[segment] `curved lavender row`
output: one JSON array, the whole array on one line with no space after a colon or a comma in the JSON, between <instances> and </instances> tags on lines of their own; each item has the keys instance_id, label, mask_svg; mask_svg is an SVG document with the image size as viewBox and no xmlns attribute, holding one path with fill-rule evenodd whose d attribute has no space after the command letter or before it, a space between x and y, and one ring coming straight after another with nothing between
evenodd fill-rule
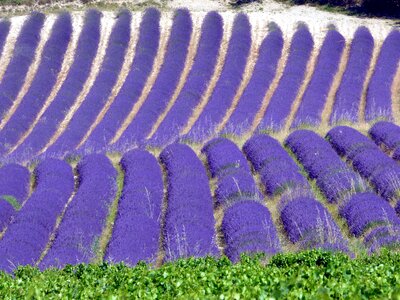
<instances>
[{"instance_id":1,"label":"curved lavender row","mask_svg":"<svg viewBox=\"0 0 400 300\"><path fill-rule=\"evenodd\" d=\"M235 203L226 210L223 218L221 227L226 243L225 253L228 258L234 262L237 262L240 258L240 254L245 253L250 253L263 252L269 256L281 251L276 229L272 221L269 209L257 202L245 200Z\"/></svg>"},{"instance_id":2,"label":"curved lavender row","mask_svg":"<svg viewBox=\"0 0 400 300\"><path fill-rule=\"evenodd\" d=\"M309 184L301 173L299 168L286 151L282 147L278 141L267 135L258 134L260 135L255 135L246 142L243 147L244 152L256 171L261 175L261 181L266 189L266 193L271 196L283 193L287 190L293 190L300 189L309 190Z\"/></svg>"},{"instance_id":3,"label":"curved lavender row","mask_svg":"<svg viewBox=\"0 0 400 300\"><path fill-rule=\"evenodd\" d=\"M305 92L298 110L295 117L292 127L296 127L302 124L308 124L315 125L321 123L321 114L323 109L334 78L337 72L344 47L345 47L345 38L335 29L330 29L327 34L324 41L319 54L314 72Z\"/></svg>"},{"instance_id":4,"label":"curved lavender row","mask_svg":"<svg viewBox=\"0 0 400 300\"><path fill-rule=\"evenodd\" d=\"M63 62L64 56L71 38L72 28L71 17L69 13L62 13L57 17L50 36L44 47L41 61L35 76L28 90L17 109L5 126L0 132L0 154L4 154L8 149L17 142L22 134L27 130L49 95L55 83Z\"/></svg>"},{"instance_id":5,"label":"curved lavender row","mask_svg":"<svg viewBox=\"0 0 400 300\"><path fill-rule=\"evenodd\" d=\"M121 161L121 165L125 173L123 190L118 207L118 214L114 224L112 236L106 252L106 260L110 262L123 262L133 265L142 260L148 263L155 263L159 247L161 214L161 208L163 197L163 188L162 173L157 161L148 151L134 150L125 154Z\"/></svg>"},{"instance_id":6,"label":"curved lavender row","mask_svg":"<svg viewBox=\"0 0 400 300\"><path fill-rule=\"evenodd\" d=\"M135 55L129 72L119 92L103 119L93 131L83 147L99 149L106 146L113 137L133 106L137 101L152 70L156 54L159 46L160 34L160 29L159 25L160 19L160 12L154 8L147 8L144 13L140 24L139 37L135 49Z\"/></svg>"},{"instance_id":7,"label":"curved lavender row","mask_svg":"<svg viewBox=\"0 0 400 300\"><path fill-rule=\"evenodd\" d=\"M269 33L260 46L258 58L251 78L242 95L234 111L225 126L223 131L232 134L240 135L249 130L252 122L256 114L260 108L265 95L274 78L279 60L281 56L284 43L281 30L275 23L271 23Z\"/></svg>"},{"instance_id":8,"label":"curved lavender row","mask_svg":"<svg viewBox=\"0 0 400 300\"><path fill-rule=\"evenodd\" d=\"M167 105L176 88L183 70L188 52L191 35L193 30L193 26L190 13L187 9L178 9L175 13L164 61L154 84L145 101L135 117L121 136L116 146L124 148L125 145L143 142L155 122Z\"/></svg>"},{"instance_id":9,"label":"curved lavender row","mask_svg":"<svg viewBox=\"0 0 400 300\"><path fill-rule=\"evenodd\" d=\"M216 12L209 12L204 19L201 30L202 33L200 39L196 55L191 69L184 86L174 104L159 127L154 135L149 142L153 145L160 146L167 144L179 136L179 132L185 124L193 110L200 100L206 89L212 76L216 65L223 34L223 21L221 16Z\"/></svg>"},{"instance_id":10,"label":"curved lavender row","mask_svg":"<svg viewBox=\"0 0 400 300\"><path fill-rule=\"evenodd\" d=\"M214 226L215 222L213 214L213 205L206 170L192 149L186 145L180 144L171 144L162 151L159 157L167 172L167 206L165 220L163 248L165 252L165 259L169 261L184 257L194 256L199 257L207 255L218 255L218 250L215 241L215 231Z\"/></svg>"},{"instance_id":11,"label":"curved lavender row","mask_svg":"<svg viewBox=\"0 0 400 300\"><path fill-rule=\"evenodd\" d=\"M288 136L284 144L294 153L296 157L303 166L311 178L316 178L316 182L318 186L324 194L330 203L338 203L343 201L353 194L358 192L367 190L365 183L358 174L352 170L341 160L339 156L324 139L313 132L308 130L297 130Z\"/></svg>"},{"instance_id":12,"label":"curved lavender row","mask_svg":"<svg viewBox=\"0 0 400 300\"><path fill-rule=\"evenodd\" d=\"M100 25L101 13L96 10L88 10L85 15L85 20L74 55L74 60L69 70L68 74L55 98L40 119L30 134L22 144L11 155L18 159L29 159L44 147L56 130L69 108L74 102L76 98L82 89L86 80L89 75L93 60L96 54L100 37Z\"/></svg>"},{"instance_id":13,"label":"curved lavender row","mask_svg":"<svg viewBox=\"0 0 400 300\"><path fill-rule=\"evenodd\" d=\"M312 37L308 29L305 25L301 25L294 34L290 48L289 55L284 72L281 78L278 86L270 100L269 104L261 122L258 127L259 130L270 128L278 130L283 126L285 120L290 112L291 106L297 95L299 89L303 81L307 66L314 44Z\"/></svg>"},{"instance_id":14,"label":"curved lavender row","mask_svg":"<svg viewBox=\"0 0 400 300\"><path fill-rule=\"evenodd\" d=\"M377 227L367 234L364 239L364 243L369 246L369 251L370 253L374 252L378 250L382 247L397 248L397 250L400 246L400 226L396 225Z\"/></svg>"},{"instance_id":15,"label":"curved lavender row","mask_svg":"<svg viewBox=\"0 0 400 300\"><path fill-rule=\"evenodd\" d=\"M291 201L282 208L280 216L285 230L291 242L300 244L302 248L319 248L322 246L327 250L333 250L335 245L344 252L348 252L347 244L343 237L339 228L326 208L319 202L312 198L306 197L300 197Z\"/></svg>"},{"instance_id":16,"label":"curved lavender row","mask_svg":"<svg viewBox=\"0 0 400 300\"><path fill-rule=\"evenodd\" d=\"M242 80L248 57L251 45L251 25L247 16L240 12L235 18L232 30L232 35L229 43L224 65L220 76L214 90L201 114L197 120L193 125L187 137L195 141L203 141L213 133L215 127L219 124L229 107Z\"/></svg>"},{"instance_id":17,"label":"curved lavender row","mask_svg":"<svg viewBox=\"0 0 400 300\"><path fill-rule=\"evenodd\" d=\"M1 232L8 223L13 215L19 210L21 205L28 195L30 186L30 174L28 169L22 166L15 164L9 164L0 168L0 230Z\"/></svg>"},{"instance_id":18,"label":"curved lavender row","mask_svg":"<svg viewBox=\"0 0 400 300\"><path fill-rule=\"evenodd\" d=\"M359 107L364 82L369 68L374 46L374 40L369 30L365 27L359 27L355 33L350 48L348 62L335 98L333 109L330 119L331 124L344 120L348 120L355 123L358 119Z\"/></svg>"},{"instance_id":19,"label":"curved lavender row","mask_svg":"<svg viewBox=\"0 0 400 300\"><path fill-rule=\"evenodd\" d=\"M57 216L61 213L64 206L73 191L74 185L74 178L71 167L64 161L53 159L46 159L39 164L35 170L35 174L37 179L37 185L35 190L26 203L21 209L9 227L0 243L0 269L4 271L11 271L19 265L33 264L38 260L48 241L51 233L56 223Z\"/></svg>"},{"instance_id":20,"label":"curved lavender row","mask_svg":"<svg viewBox=\"0 0 400 300\"><path fill-rule=\"evenodd\" d=\"M2 20L1 22L0 20L0 53L2 53L6 40L7 37L10 29L10 25L11 25L10 21L6 20Z\"/></svg>"},{"instance_id":21,"label":"curved lavender row","mask_svg":"<svg viewBox=\"0 0 400 300\"><path fill-rule=\"evenodd\" d=\"M398 50L400 47L400 31L394 29L386 38L382 46L376 65L375 69L370 81L367 92L366 100L365 117L366 121L371 121L379 117L383 117L392 119L392 99L391 88L400 60L400 54Z\"/></svg>"},{"instance_id":22,"label":"curved lavender row","mask_svg":"<svg viewBox=\"0 0 400 300\"><path fill-rule=\"evenodd\" d=\"M117 173L110 161L105 155L93 154L85 157L80 161L77 167L77 171L79 175L79 186L77 192L69 205L58 229L54 242L43 260L40 264L40 268L57 267L63 267L67 264L88 263L95 257L97 248L96 242L102 231L107 217L109 206L115 197L116 193L116 181Z\"/></svg>"},{"instance_id":23,"label":"curved lavender row","mask_svg":"<svg viewBox=\"0 0 400 300\"><path fill-rule=\"evenodd\" d=\"M378 146L382 146L389 151L393 151L400 146L400 127L393 123L385 121L381 121L376 123L371 127L369 131L369 135L374 141Z\"/></svg>"},{"instance_id":24,"label":"curved lavender row","mask_svg":"<svg viewBox=\"0 0 400 300\"><path fill-rule=\"evenodd\" d=\"M394 210L389 203L372 193L360 193L351 197L351 198L345 205L340 208L340 215L345 218L349 226L351 233L358 237L362 235L367 229L380 225L391 226L396 225L400 225L400 219L396 214Z\"/></svg>"},{"instance_id":25,"label":"curved lavender row","mask_svg":"<svg viewBox=\"0 0 400 300\"><path fill-rule=\"evenodd\" d=\"M55 153L58 155L62 155L67 151L73 150L81 140L106 102L116 82L122 66L127 48L130 39L131 19L130 11L124 10L119 13L111 33L107 47L105 56L99 72L94 83L82 104L72 118L66 129L58 139L47 151L49 153Z\"/></svg>"},{"instance_id":26,"label":"curved lavender row","mask_svg":"<svg viewBox=\"0 0 400 300\"><path fill-rule=\"evenodd\" d=\"M245 172L250 173L250 169L246 159L240 150L237 145L228 139L224 138L215 138L207 143L202 149L201 153L204 153L207 158L209 169L212 177L221 177L227 174L234 173L238 170L241 170Z\"/></svg>"},{"instance_id":27,"label":"curved lavender row","mask_svg":"<svg viewBox=\"0 0 400 300\"><path fill-rule=\"evenodd\" d=\"M226 207L237 201L245 199L248 200L262 201L263 197L262 193L260 192L254 179L251 173L240 170L238 170L234 173L218 178L217 185L215 192L215 197L216 205Z\"/></svg>"},{"instance_id":28,"label":"curved lavender row","mask_svg":"<svg viewBox=\"0 0 400 300\"><path fill-rule=\"evenodd\" d=\"M203 148L201 152L205 154L210 172L213 177L217 177L217 187L215 194L216 205L220 205L226 207L237 201L243 200L244 199L261 201L263 197L255 182L245 157L236 144L229 140L224 138L216 138L208 142Z\"/></svg>"},{"instance_id":29,"label":"curved lavender row","mask_svg":"<svg viewBox=\"0 0 400 300\"><path fill-rule=\"evenodd\" d=\"M13 55L0 83L0 115L3 115L11 106L24 82L28 70L34 58L36 49L40 39L40 32L44 23L45 15L34 11L25 21L13 49Z\"/></svg>"},{"instance_id":30,"label":"curved lavender row","mask_svg":"<svg viewBox=\"0 0 400 300\"><path fill-rule=\"evenodd\" d=\"M395 198L395 199L399 199L400 179L400 166L394 161L384 154L370 139L351 127L343 126L339 126L332 129L327 133L326 137L333 147L338 153L347 157L352 163L354 168L364 177L370 180L376 191L383 197L388 200Z\"/></svg>"}]
</instances>

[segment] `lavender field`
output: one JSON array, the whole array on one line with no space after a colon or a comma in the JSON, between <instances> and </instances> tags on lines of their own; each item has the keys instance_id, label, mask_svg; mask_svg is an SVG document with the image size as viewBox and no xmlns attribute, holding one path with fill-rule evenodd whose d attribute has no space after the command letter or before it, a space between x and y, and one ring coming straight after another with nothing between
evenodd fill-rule
<instances>
[{"instance_id":1,"label":"lavender field","mask_svg":"<svg viewBox=\"0 0 400 300\"><path fill-rule=\"evenodd\" d=\"M133 266L142 261L157 266L187 257L225 256L235 264L243 254L264 253L268 256L311 249L345 253L348 257L377 253L383 248L400 250L400 31L394 28L377 37L375 29L361 26L343 34L333 25L327 26L319 38L311 27L300 21L289 30L272 21L262 23L251 14L210 12L199 14L181 8L169 13L148 8L140 12L121 11L113 14L91 9L80 13L43 14L38 12L0 22L0 271L11 272L21 265L33 265L42 270L81 263L122 262Z\"/></svg>"}]
</instances>

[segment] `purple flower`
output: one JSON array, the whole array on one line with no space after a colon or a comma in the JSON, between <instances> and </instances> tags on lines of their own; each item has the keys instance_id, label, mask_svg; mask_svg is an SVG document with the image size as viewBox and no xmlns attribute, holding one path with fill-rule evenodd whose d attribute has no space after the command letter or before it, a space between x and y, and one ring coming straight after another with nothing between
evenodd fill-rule
<instances>
[{"instance_id":1,"label":"purple flower","mask_svg":"<svg viewBox=\"0 0 400 300\"><path fill-rule=\"evenodd\" d=\"M192 256L201 257L207 255L218 255L218 252L215 241L215 222L213 214L213 205L206 170L199 159L191 148L182 144L171 144L164 149L160 155L160 161L162 162L167 173L167 204L165 220L165 225L163 229L164 235L164 241L163 245L167 261L175 260L179 258Z\"/></svg>"},{"instance_id":2,"label":"purple flower","mask_svg":"<svg viewBox=\"0 0 400 300\"><path fill-rule=\"evenodd\" d=\"M195 141L203 141L212 135L216 127L222 120L226 112L229 108L232 102L236 92L242 80L248 57L251 45L251 25L247 16L242 13L238 13L235 18L223 68L217 83L203 111L185 138Z\"/></svg>"},{"instance_id":3,"label":"purple flower","mask_svg":"<svg viewBox=\"0 0 400 300\"><path fill-rule=\"evenodd\" d=\"M22 134L27 131L36 116L44 104L52 89L55 84L63 62L64 56L71 38L72 28L71 17L69 13L63 13L58 16L52 29L51 34L45 45L41 56L41 60L34 78L27 92L15 112L5 126L0 132L0 154L4 154L11 146L17 143Z\"/></svg>"},{"instance_id":4,"label":"purple flower","mask_svg":"<svg viewBox=\"0 0 400 300\"><path fill-rule=\"evenodd\" d=\"M269 210L261 204L255 201L244 200L234 204L226 210L222 222L221 229L223 233L226 245L225 253L228 258L234 262L237 262L240 258L240 254L245 253L250 254L259 252L263 252L269 255L272 255L280 251L280 245L276 230L271 218Z\"/></svg>"},{"instance_id":5,"label":"purple flower","mask_svg":"<svg viewBox=\"0 0 400 300\"><path fill-rule=\"evenodd\" d=\"M367 121L371 121L377 118L381 117L389 119L392 119L392 97L391 88L397 69L400 58L400 54L398 50L400 46L400 31L394 29L386 38L381 48L374 72L372 76L368 87L366 99L365 118Z\"/></svg>"},{"instance_id":6,"label":"purple flower","mask_svg":"<svg viewBox=\"0 0 400 300\"><path fill-rule=\"evenodd\" d=\"M185 83L178 97L170 110L152 138L149 142L151 145L162 146L178 138L180 130L182 130L197 104L199 103L209 83L215 68L222 40L223 32L223 21L221 16L216 12L209 12L205 17L202 25L200 38L195 58L189 74Z\"/></svg>"},{"instance_id":7,"label":"purple flower","mask_svg":"<svg viewBox=\"0 0 400 300\"><path fill-rule=\"evenodd\" d=\"M384 146L387 150L393 151L400 146L400 127L393 123L385 121L381 121L376 123L370 128L369 133L370 136L378 146Z\"/></svg>"},{"instance_id":8,"label":"purple flower","mask_svg":"<svg viewBox=\"0 0 400 300\"><path fill-rule=\"evenodd\" d=\"M47 254L40 265L41 268L56 267L62 267L67 264L90 263L95 256L97 248L96 242L103 230L110 206L115 197L117 189L116 184L117 173L110 161L105 155L95 154L84 157L78 164L76 170L79 175L79 184L78 189L67 209L56 234L56 237Z\"/></svg>"},{"instance_id":9,"label":"purple flower","mask_svg":"<svg viewBox=\"0 0 400 300\"><path fill-rule=\"evenodd\" d=\"M270 129L279 130L283 125L290 111L291 106L297 95L299 89L304 78L308 60L309 60L314 44L312 37L306 25L300 23L299 27L293 37L286 66L278 86L273 95L261 122L258 127L259 130L270 128Z\"/></svg>"},{"instance_id":10,"label":"purple flower","mask_svg":"<svg viewBox=\"0 0 400 300\"><path fill-rule=\"evenodd\" d=\"M321 114L333 81L339 66L340 61L345 44L345 38L335 29L329 29L319 53L314 72L305 92L293 122L292 127L297 127L302 124L308 124L315 125L321 123Z\"/></svg>"},{"instance_id":11,"label":"purple flower","mask_svg":"<svg viewBox=\"0 0 400 300\"><path fill-rule=\"evenodd\" d=\"M335 97L332 113L330 117L330 123L333 124L344 120L348 120L355 123L358 119L359 105L366 75L369 68L374 46L374 39L367 27L359 27L355 33L351 43L349 57L347 65Z\"/></svg>"},{"instance_id":12,"label":"purple flower","mask_svg":"<svg viewBox=\"0 0 400 300\"><path fill-rule=\"evenodd\" d=\"M140 150L133 150L125 154L120 162L125 174L123 190L118 206L118 213L115 222L111 239L106 252L106 260L110 262L123 262L134 265L141 260L151 263L154 263L157 257L161 228L161 208L163 197L163 188L162 173L156 158L146 151Z\"/></svg>"},{"instance_id":13,"label":"purple flower","mask_svg":"<svg viewBox=\"0 0 400 300\"><path fill-rule=\"evenodd\" d=\"M88 10L85 15L85 19L75 52L73 61L67 76L53 101L44 113L30 134L22 144L11 155L18 160L30 159L35 156L37 152L41 150L46 144L57 129L58 126L65 116L66 111L70 108L83 87L85 81L89 75L93 60L96 54L100 37L100 25L101 13L95 10Z\"/></svg>"}]
</instances>

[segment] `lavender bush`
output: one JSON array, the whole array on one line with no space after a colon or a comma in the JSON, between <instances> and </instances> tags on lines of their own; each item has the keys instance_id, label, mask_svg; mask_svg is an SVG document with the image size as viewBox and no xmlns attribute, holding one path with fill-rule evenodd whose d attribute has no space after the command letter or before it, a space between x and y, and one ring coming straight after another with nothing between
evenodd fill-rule
<instances>
[{"instance_id":1,"label":"lavender bush","mask_svg":"<svg viewBox=\"0 0 400 300\"><path fill-rule=\"evenodd\" d=\"M91 125L106 102L116 82L122 66L130 37L131 19L131 15L129 11L123 10L118 15L109 39L104 60L94 83L82 104L73 116L65 131L47 151L62 156L68 151L74 149L79 143Z\"/></svg>"},{"instance_id":2,"label":"lavender bush","mask_svg":"<svg viewBox=\"0 0 400 300\"><path fill-rule=\"evenodd\" d=\"M223 34L223 21L221 16L216 12L209 12L205 17L202 25L200 38L198 47L191 70L188 76L184 86L181 91L173 106L166 116L149 143L155 146L164 146L178 137L180 131L185 125L193 110L200 101L209 83L214 71L218 56Z\"/></svg>"},{"instance_id":3,"label":"lavender bush","mask_svg":"<svg viewBox=\"0 0 400 300\"><path fill-rule=\"evenodd\" d=\"M15 215L18 210L20 209L21 205L28 195L30 186L30 174L28 169L22 166L15 164L7 164L0 168L0 230L1 232L9 222L11 217Z\"/></svg>"},{"instance_id":4,"label":"lavender bush","mask_svg":"<svg viewBox=\"0 0 400 300\"><path fill-rule=\"evenodd\" d=\"M385 225L389 226L394 225L400 225L400 219L396 214L394 210L389 203L372 193L360 193L355 195L344 205L340 209L340 215L345 218L349 226L350 232L357 237L361 236L366 230L378 225Z\"/></svg>"},{"instance_id":5,"label":"lavender bush","mask_svg":"<svg viewBox=\"0 0 400 300\"><path fill-rule=\"evenodd\" d=\"M221 229L223 233L226 245L225 253L228 258L234 262L237 262L240 258L240 254L245 253L250 254L260 252L262 252L268 255L273 255L280 251L280 244L275 227L272 221L269 209L257 202L245 200L234 204L226 210L222 222Z\"/></svg>"},{"instance_id":6,"label":"lavender bush","mask_svg":"<svg viewBox=\"0 0 400 300\"><path fill-rule=\"evenodd\" d=\"M18 94L25 80L26 75L30 66L33 61L36 49L40 39L40 32L44 23L45 15L34 11L26 20L23 25L19 35L14 46L12 57L0 83L0 115L2 115L10 108Z\"/></svg>"},{"instance_id":7,"label":"lavender bush","mask_svg":"<svg viewBox=\"0 0 400 300\"><path fill-rule=\"evenodd\" d=\"M164 149L160 155L160 160L163 164L167 174L167 205L165 218L163 246L165 253L165 259L169 261L184 257L194 256L199 257L207 255L218 255L218 250L215 241L215 231L214 226L215 222L213 214L213 205L206 170L192 149L186 145L180 144L171 144Z\"/></svg>"},{"instance_id":8,"label":"lavender bush","mask_svg":"<svg viewBox=\"0 0 400 300\"><path fill-rule=\"evenodd\" d=\"M400 59L400 54L398 50L400 46L400 31L394 29L386 38L382 46L376 65L375 69L370 81L367 92L365 114L365 118L367 121L371 121L377 118L382 117L389 119L392 119L392 99L391 88L397 69Z\"/></svg>"},{"instance_id":9,"label":"lavender bush","mask_svg":"<svg viewBox=\"0 0 400 300\"><path fill-rule=\"evenodd\" d=\"M284 42L281 29L274 23L269 23L269 32L263 41L260 47L257 61L254 68L251 78L242 95L234 111L225 126L224 131L226 133L240 135L248 131L256 114L259 110L266 93L275 76L278 63L281 56Z\"/></svg>"},{"instance_id":10,"label":"lavender bush","mask_svg":"<svg viewBox=\"0 0 400 300\"><path fill-rule=\"evenodd\" d=\"M330 119L330 123L333 124L344 120L348 120L355 123L358 120L359 106L360 101L365 78L369 68L374 46L374 39L367 27L359 27L355 33L352 41L350 47L348 62L338 89L336 94L332 112Z\"/></svg>"},{"instance_id":11,"label":"lavender bush","mask_svg":"<svg viewBox=\"0 0 400 300\"><path fill-rule=\"evenodd\" d=\"M340 249L346 250L347 245L341 233L339 228L326 208L319 202L312 198L304 197L300 197L291 201L283 207L280 213L280 217L286 232L291 242L298 243L303 248L309 249L316 248L329 248L329 245L341 245Z\"/></svg>"},{"instance_id":12,"label":"lavender bush","mask_svg":"<svg viewBox=\"0 0 400 300\"><path fill-rule=\"evenodd\" d=\"M80 161L77 167L77 172L79 175L79 184L77 192L69 205L58 230L53 244L40 265L41 268L56 267L62 268L67 264L88 263L92 261L96 254L98 239L102 232L108 213L109 207L116 194L116 181L117 173L110 161L105 155L97 154L93 154L85 157Z\"/></svg>"},{"instance_id":13,"label":"lavender bush","mask_svg":"<svg viewBox=\"0 0 400 300\"><path fill-rule=\"evenodd\" d=\"M34 264L38 260L48 241L51 233L56 223L56 220L74 189L74 179L71 167L64 161L53 159L48 159L41 162L35 169L35 173L37 185L35 190L16 216L14 220L9 226L3 238L0 242L0 269L7 272L11 271L20 265Z\"/></svg>"},{"instance_id":14,"label":"lavender bush","mask_svg":"<svg viewBox=\"0 0 400 300\"><path fill-rule=\"evenodd\" d=\"M203 141L213 134L215 128L220 122L231 105L237 89L241 83L251 45L251 25L247 16L242 13L238 13L235 18L225 60L223 69L212 94L208 100L207 104L199 117L186 137L195 141Z\"/></svg>"},{"instance_id":15,"label":"lavender bush","mask_svg":"<svg viewBox=\"0 0 400 300\"><path fill-rule=\"evenodd\" d=\"M318 125L321 121L321 114L323 109L334 78L337 72L342 54L345 44L345 39L337 30L332 28L328 31L319 53L314 72L301 101L301 103L295 117L292 127L297 127L302 124Z\"/></svg>"},{"instance_id":16,"label":"lavender bush","mask_svg":"<svg viewBox=\"0 0 400 300\"><path fill-rule=\"evenodd\" d=\"M364 239L364 243L369 246L369 252L372 253L377 251L383 247L396 248L398 249L400 245L400 226L396 225L384 226L374 228L373 230L366 235Z\"/></svg>"},{"instance_id":17,"label":"lavender bush","mask_svg":"<svg viewBox=\"0 0 400 300\"><path fill-rule=\"evenodd\" d=\"M247 173L250 173L250 169L246 159L238 147L233 142L228 139L222 138L215 138L207 143L202 149L202 153L204 153L207 158L209 170L212 177L221 177L224 175L236 172L237 170L241 170Z\"/></svg>"},{"instance_id":18,"label":"lavender bush","mask_svg":"<svg viewBox=\"0 0 400 300\"><path fill-rule=\"evenodd\" d=\"M17 109L5 126L0 132L0 154L4 154L8 149L7 148L13 145L18 141L20 137L29 127L42 107L50 93L55 83L63 62L64 56L71 38L72 28L70 13L62 13L57 18L53 26L51 34L44 47L41 60L34 78L28 90Z\"/></svg>"},{"instance_id":19,"label":"lavender bush","mask_svg":"<svg viewBox=\"0 0 400 300\"><path fill-rule=\"evenodd\" d=\"M161 208L163 197L163 188L162 173L157 161L151 154L146 151L140 150L133 150L125 154L121 161L121 166L125 173L123 189L121 197L119 201L117 218L116 218L111 239L106 252L106 260L110 262L124 262L130 265L134 265L141 260L151 263L155 263L157 256L159 246L161 219Z\"/></svg>"},{"instance_id":20,"label":"lavender bush","mask_svg":"<svg viewBox=\"0 0 400 300\"><path fill-rule=\"evenodd\" d=\"M93 60L96 54L100 37L100 25L101 13L95 10L88 10L85 15L85 19L75 52L73 61L67 76L55 98L40 119L30 134L20 146L12 153L12 157L18 160L27 159L31 158L46 145L46 144L57 129L59 124L63 119L70 106L72 106L76 98L80 92L90 72Z\"/></svg>"},{"instance_id":21,"label":"lavender bush","mask_svg":"<svg viewBox=\"0 0 400 300\"><path fill-rule=\"evenodd\" d=\"M126 129L119 140L117 146L122 148L126 145L143 142L159 116L164 110L174 92L179 80L184 67L193 26L190 13L187 9L178 9L175 13L169 41L165 55L164 61L160 70L157 78L146 100L135 117Z\"/></svg>"},{"instance_id":22,"label":"lavender bush","mask_svg":"<svg viewBox=\"0 0 400 300\"><path fill-rule=\"evenodd\" d=\"M84 148L92 148L100 150L106 146L114 136L116 132L128 114L132 107L138 100L152 69L159 45L160 35L160 29L159 25L160 17L160 12L154 8L147 8L144 13L140 24L139 35L135 50L135 55L131 67L123 85L103 119L94 130L83 147Z\"/></svg>"},{"instance_id":23,"label":"lavender bush","mask_svg":"<svg viewBox=\"0 0 400 300\"><path fill-rule=\"evenodd\" d=\"M283 126L286 119L290 112L291 106L297 95L299 89L304 78L308 61L311 55L314 44L312 37L308 29L304 24L300 24L292 39L287 62L278 86L273 95L261 122L258 127L259 130L270 128L271 129L278 130Z\"/></svg>"},{"instance_id":24,"label":"lavender bush","mask_svg":"<svg viewBox=\"0 0 400 300\"><path fill-rule=\"evenodd\" d=\"M369 131L369 135L372 139L377 145L382 147L387 150L392 151L396 150L400 145L400 127L393 123L385 121L381 121L376 123L371 127Z\"/></svg>"}]
</instances>

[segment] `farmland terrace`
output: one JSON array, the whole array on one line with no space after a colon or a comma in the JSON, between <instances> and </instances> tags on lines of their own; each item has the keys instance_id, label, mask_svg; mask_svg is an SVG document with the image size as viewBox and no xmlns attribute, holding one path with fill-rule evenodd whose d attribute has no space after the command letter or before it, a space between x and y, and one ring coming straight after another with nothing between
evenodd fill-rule
<instances>
[{"instance_id":1,"label":"farmland terrace","mask_svg":"<svg viewBox=\"0 0 400 300\"><path fill-rule=\"evenodd\" d=\"M357 18L326 13L296 15L301 9L258 11L255 6L239 11L225 11L216 4L196 9L192 2L190 9L181 8L108 11L91 10L45 14L36 12L0 20L0 196L0 270L10 272L20 265L35 265L42 269L80 263L123 262L133 265L142 260L157 266L181 258L225 255L233 262L238 262L242 253L264 252L269 255L315 248L346 253L351 257L364 253L378 253L382 247L400 249L400 32L390 21Z\"/></svg>"}]
</instances>

